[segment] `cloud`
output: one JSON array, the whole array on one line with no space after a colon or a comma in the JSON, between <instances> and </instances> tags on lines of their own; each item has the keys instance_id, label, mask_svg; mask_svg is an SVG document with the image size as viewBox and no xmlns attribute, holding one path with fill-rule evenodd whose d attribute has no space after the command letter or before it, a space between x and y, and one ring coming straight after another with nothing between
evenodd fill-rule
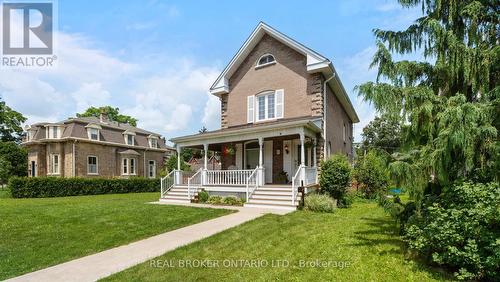
<instances>
[{"instance_id":1,"label":"cloud","mask_svg":"<svg viewBox=\"0 0 500 282\"><path fill-rule=\"evenodd\" d=\"M362 98L358 97L354 90L354 87L368 81L373 81L376 77L377 71L375 68L371 69L369 68L373 56L376 50L376 46L372 45L365 48L351 56L339 60L338 70L343 82L345 82L345 87L352 101L360 120L360 122L354 125L354 131L353 133L355 142L360 142L362 130L370 121L374 119L376 113L374 108L368 103L363 101Z\"/></svg>"},{"instance_id":2,"label":"cloud","mask_svg":"<svg viewBox=\"0 0 500 282\"><path fill-rule=\"evenodd\" d=\"M79 89L71 94L72 98L76 101L76 112L82 112L91 106L95 106L96 107L108 105L110 101L111 95L109 91L102 89L102 85L98 81L93 83L83 83Z\"/></svg>"},{"instance_id":3,"label":"cloud","mask_svg":"<svg viewBox=\"0 0 500 282\"><path fill-rule=\"evenodd\" d=\"M219 98L208 93L207 92L208 98L204 108L204 114L202 120L203 125L210 130L216 129L220 127L220 117L221 119L220 112L221 108L220 107L220 102Z\"/></svg>"},{"instance_id":4,"label":"cloud","mask_svg":"<svg viewBox=\"0 0 500 282\"><path fill-rule=\"evenodd\" d=\"M194 133L193 129L200 128L204 125L210 128L216 124L217 115L213 112L216 102L207 93L208 89L219 73L218 69L199 66L187 59L179 60L168 60L161 65L172 66L160 74L138 80L133 86L134 90L128 94L134 102L133 104L122 108L124 112L139 119L139 126L154 131L167 133L169 137L184 134Z\"/></svg>"}]
</instances>

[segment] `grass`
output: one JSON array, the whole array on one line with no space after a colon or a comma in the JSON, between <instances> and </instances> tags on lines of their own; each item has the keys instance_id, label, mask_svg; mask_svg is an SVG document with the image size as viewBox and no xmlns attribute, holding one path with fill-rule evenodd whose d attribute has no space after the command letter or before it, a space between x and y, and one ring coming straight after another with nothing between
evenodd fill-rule
<instances>
[{"instance_id":1,"label":"grass","mask_svg":"<svg viewBox=\"0 0 500 282\"><path fill-rule=\"evenodd\" d=\"M444 274L430 270L414 261L405 259L402 242L397 234L397 228L392 219L387 216L382 209L372 202L358 202L351 208L338 210L333 214L299 211L284 216L274 215L267 215L198 242L182 247L157 258L106 278L107 281L264 281L431 281L448 279ZM300 260L331 263L325 267L311 266L301 267ZM195 260L211 260L207 267L196 267ZM238 264L228 267L227 262L237 262L242 260L244 265ZM194 267L183 267L182 263L190 260ZM248 260L257 260L253 267L245 264Z\"/></svg>"},{"instance_id":2,"label":"grass","mask_svg":"<svg viewBox=\"0 0 500 282\"><path fill-rule=\"evenodd\" d=\"M228 210L216 209L208 209L174 206L145 204L158 199L158 193L133 193L105 195L32 199L0 199L0 280L26 273L131 242L230 213ZM0 198L4 191L0 191Z\"/></svg>"}]
</instances>

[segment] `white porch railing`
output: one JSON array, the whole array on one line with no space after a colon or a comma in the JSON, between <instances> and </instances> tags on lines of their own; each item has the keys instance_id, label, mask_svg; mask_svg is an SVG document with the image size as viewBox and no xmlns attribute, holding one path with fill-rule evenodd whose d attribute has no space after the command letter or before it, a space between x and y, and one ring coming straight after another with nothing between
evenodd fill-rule
<instances>
[{"instance_id":1,"label":"white porch railing","mask_svg":"<svg viewBox=\"0 0 500 282\"><path fill-rule=\"evenodd\" d=\"M194 196L194 192L198 190L198 188L200 188L202 184L202 175L203 169L200 168L199 170L190 177L188 179L188 200L191 200L192 196ZM195 189L194 190L194 191L191 190Z\"/></svg>"},{"instance_id":2,"label":"white porch railing","mask_svg":"<svg viewBox=\"0 0 500 282\"><path fill-rule=\"evenodd\" d=\"M165 196L165 195L173 186L175 182L175 180L176 170L172 170L172 171L165 176L166 177L161 178L161 198Z\"/></svg>"},{"instance_id":3,"label":"white porch railing","mask_svg":"<svg viewBox=\"0 0 500 282\"><path fill-rule=\"evenodd\" d=\"M206 176L204 185L221 185L246 186L248 177L256 170L206 170Z\"/></svg>"},{"instance_id":4,"label":"white porch railing","mask_svg":"<svg viewBox=\"0 0 500 282\"><path fill-rule=\"evenodd\" d=\"M259 169L257 166L248 177L246 180L246 201L247 203L249 199L252 194L258 187L259 181L258 182L259 173Z\"/></svg>"},{"instance_id":5,"label":"white porch railing","mask_svg":"<svg viewBox=\"0 0 500 282\"><path fill-rule=\"evenodd\" d=\"M298 188L302 185L306 186L309 185L318 183L317 180L317 168L315 167L306 167L302 165L300 165L295 174L292 178L292 204L296 204L295 203L298 193ZM307 193L307 190L304 190L304 193Z\"/></svg>"}]
</instances>

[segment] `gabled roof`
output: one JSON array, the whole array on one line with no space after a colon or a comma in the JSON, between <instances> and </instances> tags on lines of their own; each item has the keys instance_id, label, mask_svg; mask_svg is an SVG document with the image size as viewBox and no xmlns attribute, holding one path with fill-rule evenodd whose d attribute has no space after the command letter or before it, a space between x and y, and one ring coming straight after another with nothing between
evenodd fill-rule
<instances>
[{"instance_id":1,"label":"gabled roof","mask_svg":"<svg viewBox=\"0 0 500 282\"><path fill-rule=\"evenodd\" d=\"M229 93L229 79L234 73L252 50L260 41L265 34L267 34L285 45L306 56L306 65L308 73L323 73L326 79L334 75L336 79L331 79L328 83L350 117L355 123L360 121L345 90L330 60L324 56L300 43L275 29L263 22L260 22L234 56L210 88L210 93L217 96L221 94Z\"/></svg>"}]
</instances>

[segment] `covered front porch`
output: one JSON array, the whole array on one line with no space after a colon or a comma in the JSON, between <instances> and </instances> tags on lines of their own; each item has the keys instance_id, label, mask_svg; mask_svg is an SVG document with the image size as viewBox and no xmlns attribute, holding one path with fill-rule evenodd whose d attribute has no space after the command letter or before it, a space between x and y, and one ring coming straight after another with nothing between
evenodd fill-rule
<instances>
[{"instance_id":1,"label":"covered front porch","mask_svg":"<svg viewBox=\"0 0 500 282\"><path fill-rule=\"evenodd\" d=\"M321 131L315 120L307 119L283 123L277 122L242 128L231 128L172 139L176 146L178 156L180 156L184 148L192 148L204 150L204 166L197 171L187 172L181 171L181 158L178 157L178 166L177 170L171 173L172 181L172 186L187 186L189 200L199 188L216 193L235 194L249 201L256 189L264 186L268 188L277 187L290 187L291 201L295 202L295 198L299 186L317 184L317 169L318 155L317 140ZM208 165L209 151L219 152L221 159L221 170L212 170ZM168 186L162 182L162 194L168 191Z\"/></svg>"}]
</instances>

